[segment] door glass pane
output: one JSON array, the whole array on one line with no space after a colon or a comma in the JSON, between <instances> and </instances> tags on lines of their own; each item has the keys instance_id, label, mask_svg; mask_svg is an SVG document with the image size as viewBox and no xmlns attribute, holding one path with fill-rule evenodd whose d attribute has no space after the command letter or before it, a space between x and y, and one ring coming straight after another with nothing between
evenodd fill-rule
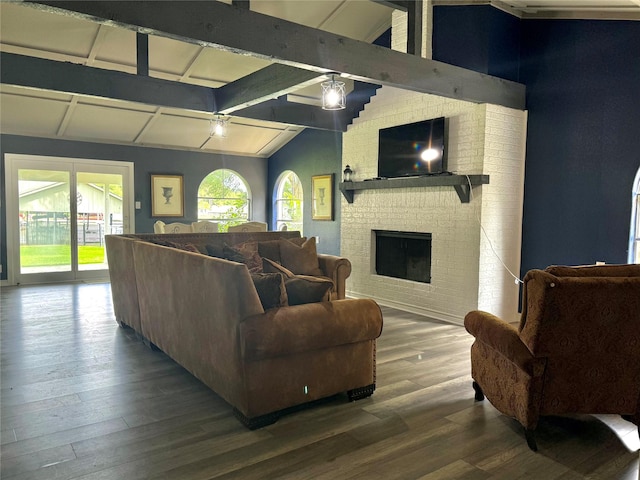
<instances>
[{"instance_id":1,"label":"door glass pane","mask_svg":"<svg viewBox=\"0 0 640 480\"><path fill-rule=\"evenodd\" d=\"M67 272L71 270L70 180L69 172L61 171L20 169L18 173L20 250L20 273Z\"/></svg>"},{"instance_id":2,"label":"door glass pane","mask_svg":"<svg viewBox=\"0 0 640 480\"><path fill-rule=\"evenodd\" d=\"M78 253L78 271L107 269L104 235L123 233L123 175L86 172L77 172L77 221Z\"/></svg>"}]
</instances>

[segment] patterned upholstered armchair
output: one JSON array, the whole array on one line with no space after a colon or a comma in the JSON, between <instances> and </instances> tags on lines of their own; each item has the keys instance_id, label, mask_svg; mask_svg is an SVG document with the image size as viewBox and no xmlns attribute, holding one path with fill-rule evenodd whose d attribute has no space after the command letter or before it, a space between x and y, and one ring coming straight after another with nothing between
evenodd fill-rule
<instances>
[{"instance_id":1,"label":"patterned upholstered armchair","mask_svg":"<svg viewBox=\"0 0 640 480\"><path fill-rule=\"evenodd\" d=\"M640 265L608 265L581 267L552 267L528 272L524 279L523 308L519 328L515 327L486 312L472 311L465 316L465 327L475 338L471 351L471 368L476 401L485 397L502 413L514 417L524 426L527 443L532 450L537 450L534 432L540 416L570 414L618 414L640 426Z\"/></svg>"}]
</instances>

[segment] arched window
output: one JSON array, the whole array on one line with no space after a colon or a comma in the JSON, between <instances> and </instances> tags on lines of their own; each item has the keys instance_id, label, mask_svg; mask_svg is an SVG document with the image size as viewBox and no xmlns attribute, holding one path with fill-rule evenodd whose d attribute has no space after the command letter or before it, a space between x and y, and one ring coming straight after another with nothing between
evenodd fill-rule
<instances>
[{"instance_id":1,"label":"arched window","mask_svg":"<svg viewBox=\"0 0 640 480\"><path fill-rule=\"evenodd\" d=\"M274 202L275 224L276 230L281 230L286 226L286 230L296 230L302 233L303 227L303 191L302 184L298 176L292 171L286 171L281 174L276 183L275 187Z\"/></svg>"},{"instance_id":2,"label":"arched window","mask_svg":"<svg viewBox=\"0 0 640 480\"><path fill-rule=\"evenodd\" d=\"M218 169L206 176L201 183L198 190L198 220L211 220L218 223L218 231L225 232L229 226L247 222L250 217L250 193L247 184L236 172L226 169Z\"/></svg>"},{"instance_id":3,"label":"arched window","mask_svg":"<svg viewBox=\"0 0 640 480\"><path fill-rule=\"evenodd\" d=\"M632 210L630 234L630 238L628 258L628 263L633 263L640 264L640 169L639 169L633 184L632 203Z\"/></svg>"}]
</instances>

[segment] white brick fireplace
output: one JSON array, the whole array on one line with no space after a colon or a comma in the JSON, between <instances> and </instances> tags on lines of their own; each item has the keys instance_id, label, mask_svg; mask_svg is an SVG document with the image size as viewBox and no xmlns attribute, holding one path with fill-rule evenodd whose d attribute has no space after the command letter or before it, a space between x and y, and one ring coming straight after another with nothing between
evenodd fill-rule
<instances>
[{"instance_id":1,"label":"white brick fireplace","mask_svg":"<svg viewBox=\"0 0 640 480\"><path fill-rule=\"evenodd\" d=\"M474 309L486 310L511 321L517 319L518 286L503 266L503 261L514 274L519 275L526 132L526 112L485 104L478 104L383 87L343 136L343 169L348 163L355 172L355 180L377 177L378 129L444 116L449 119L448 170L458 174L485 174L490 176L490 184L473 188L471 203L462 203L452 186L360 190L355 192L353 204L341 199L341 254L351 260L353 271L347 283L348 295L355 297L372 297L380 303L459 324L467 312ZM387 230L432 233L431 284L375 275L373 230ZM481 232L481 223L489 239Z\"/></svg>"}]
</instances>

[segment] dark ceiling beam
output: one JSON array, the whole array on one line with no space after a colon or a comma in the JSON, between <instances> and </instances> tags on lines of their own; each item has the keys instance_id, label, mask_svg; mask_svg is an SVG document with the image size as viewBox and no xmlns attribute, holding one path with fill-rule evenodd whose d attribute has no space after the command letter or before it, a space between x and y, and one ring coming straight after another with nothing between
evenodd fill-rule
<instances>
[{"instance_id":1,"label":"dark ceiling beam","mask_svg":"<svg viewBox=\"0 0 640 480\"><path fill-rule=\"evenodd\" d=\"M213 89L197 85L169 81L161 79L69 63L37 58L4 52L0 52L0 80L2 84L101 98L107 98L165 107L170 107L202 112L213 112L214 108Z\"/></svg>"},{"instance_id":2,"label":"dark ceiling beam","mask_svg":"<svg viewBox=\"0 0 640 480\"><path fill-rule=\"evenodd\" d=\"M231 0L231 4L236 7L245 9L249 10L250 8L250 0Z\"/></svg>"},{"instance_id":3,"label":"dark ceiling beam","mask_svg":"<svg viewBox=\"0 0 640 480\"><path fill-rule=\"evenodd\" d=\"M407 53L421 57L422 55L423 13L423 0L416 0L408 7L407 30Z\"/></svg>"},{"instance_id":4,"label":"dark ceiling beam","mask_svg":"<svg viewBox=\"0 0 640 480\"><path fill-rule=\"evenodd\" d=\"M138 32L136 34L136 61L137 73L138 75L147 76L149 75L149 42L148 35Z\"/></svg>"},{"instance_id":5,"label":"dark ceiling beam","mask_svg":"<svg viewBox=\"0 0 640 480\"><path fill-rule=\"evenodd\" d=\"M106 98L164 107L183 109L196 112L211 113L215 111L214 89L206 87L86 66L26 56L4 52L0 52L0 84L99 98ZM235 116L260 120L271 120L289 124L312 128L345 131L347 122L341 115L334 115L338 123L332 120L331 112L325 112L318 106L295 105L288 108L281 102L267 102L269 111L245 109L234 113ZM275 109L283 111L270 111Z\"/></svg>"},{"instance_id":6,"label":"dark ceiling beam","mask_svg":"<svg viewBox=\"0 0 640 480\"><path fill-rule=\"evenodd\" d=\"M398 52L385 48L333 34L215 1L187 1L173 2L146 0L141 2L79 1L55 1L29 2L41 9L58 8L65 10L70 15L108 24L117 24L134 30L221 49L323 73L334 71L356 80L478 103L490 103L518 109L525 109L525 85L440 62Z\"/></svg>"},{"instance_id":7,"label":"dark ceiling beam","mask_svg":"<svg viewBox=\"0 0 640 480\"><path fill-rule=\"evenodd\" d=\"M301 69L282 64L272 64L262 69L216 89L215 93L216 103L216 111L225 114L229 114L246 107L282 96L310 84L316 83L320 75L316 72Z\"/></svg>"},{"instance_id":8,"label":"dark ceiling beam","mask_svg":"<svg viewBox=\"0 0 640 480\"><path fill-rule=\"evenodd\" d=\"M235 112L234 115L250 118L281 123L286 123L298 125L313 125L314 128L333 131L346 131L348 126L352 119L352 114L349 110L333 111L324 110L318 106L312 106L291 102L287 102L285 98L270 100Z\"/></svg>"}]
</instances>

